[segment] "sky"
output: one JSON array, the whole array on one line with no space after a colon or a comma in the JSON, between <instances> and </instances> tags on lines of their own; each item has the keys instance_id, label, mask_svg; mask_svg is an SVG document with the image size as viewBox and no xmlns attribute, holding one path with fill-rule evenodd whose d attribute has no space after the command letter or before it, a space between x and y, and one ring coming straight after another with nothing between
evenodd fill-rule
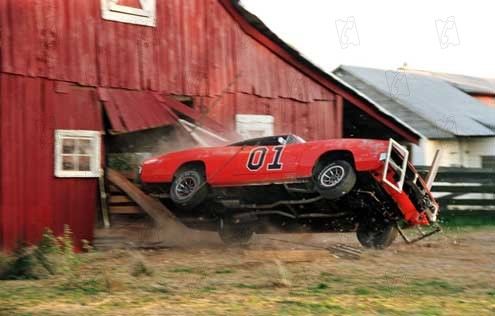
<instances>
[{"instance_id":1,"label":"sky","mask_svg":"<svg viewBox=\"0 0 495 316\"><path fill-rule=\"evenodd\" d=\"M406 64L408 68L461 74L484 77L495 78L495 1L491 0L448 1L444 0L394 0L339 0L241 0L242 5L252 13L258 16L272 31L314 63L327 71L331 71L341 64L378 68L389 70L396 69Z\"/></svg>"}]
</instances>

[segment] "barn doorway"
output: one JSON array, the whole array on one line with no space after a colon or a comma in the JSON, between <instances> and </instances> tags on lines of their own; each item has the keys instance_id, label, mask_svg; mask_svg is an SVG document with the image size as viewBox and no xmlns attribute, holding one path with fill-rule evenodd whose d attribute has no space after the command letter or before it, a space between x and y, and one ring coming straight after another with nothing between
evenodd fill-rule
<instances>
[{"instance_id":1,"label":"barn doorway","mask_svg":"<svg viewBox=\"0 0 495 316\"><path fill-rule=\"evenodd\" d=\"M368 138L389 140L389 138L393 138L397 140L401 140L404 138L377 120L373 118L356 106L351 104L348 101L344 101L344 109L343 114L344 118L343 131L343 137L348 138Z\"/></svg>"}]
</instances>

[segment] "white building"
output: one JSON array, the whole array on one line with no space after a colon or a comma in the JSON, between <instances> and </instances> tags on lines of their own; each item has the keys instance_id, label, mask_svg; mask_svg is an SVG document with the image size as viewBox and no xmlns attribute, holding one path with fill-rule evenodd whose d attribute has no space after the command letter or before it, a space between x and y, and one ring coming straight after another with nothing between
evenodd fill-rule
<instances>
[{"instance_id":1,"label":"white building","mask_svg":"<svg viewBox=\"0 0 495 316\"><path fill-rule=\"evenodd\" d=\"M405 70L393 71L350 66L340 66L334 72L338 77L384 110L406 124L414 131L423 136L418 145L411 145L411 160L416 165L429 165L437 148L441 150L441 166L460 167L480 167L495 168L495 108L481 102L474 97L466 93L448 81L428 75Z\"/></svg>"}]
</instances>

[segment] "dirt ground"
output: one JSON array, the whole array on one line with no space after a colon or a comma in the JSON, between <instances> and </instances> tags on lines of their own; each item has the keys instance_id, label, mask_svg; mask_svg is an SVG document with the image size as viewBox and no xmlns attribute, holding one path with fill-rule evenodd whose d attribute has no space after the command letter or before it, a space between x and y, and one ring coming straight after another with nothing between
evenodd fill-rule
<instances>
[{"instance_id":1,"label":"dirt ground","mask_svg":"<svg viewBox=\"0 0 495 316\"><path fill-rule=\"evenodd\" d=\"M0 281L0 315L254 315L495 315L495 227L471 229L452 229L413 245L406 245L401 240L385 251L364 250L359 259L344 258L324 249L300 245L301 243L323 247L340 243L360 248L353 234L257 235L249 246L229 249L222 245L216 236L208 236L208 243L186 247L151 250L124 250L98 251L81 255L82 263L77 274L51 277L32 281Z\"/></svg>"}]
</instances>

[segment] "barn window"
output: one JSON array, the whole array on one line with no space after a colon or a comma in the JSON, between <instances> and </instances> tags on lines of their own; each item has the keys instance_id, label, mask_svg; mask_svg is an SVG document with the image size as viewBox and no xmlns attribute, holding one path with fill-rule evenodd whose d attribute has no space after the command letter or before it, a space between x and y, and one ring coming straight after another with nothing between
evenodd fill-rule
<instances>
[{"instance_id":1,"label":"barn window","mask_svg":"<svg viewBox=\"0 0 495 316\"><path fill-rule=\"evenodd\" d=\"M267 136L273 135L274 131L274 120L273 116L269 115L240 114L236 114L236 131L245 139Z\"/></svg>"},{"instance_id":2,"label":"barn window","mask_svg":"<svg viewBox=\"0 0 495 316\"><path fill-rule=\"evenodd\" d=\"M101 133L97 131L77 130L55 130L55 176L60 177L100 177L101 154L100 149L101 137Z\"/></svg>"},{"instance_id":3,"label":"barn window","mask_svg":"<svg viewBox=\"0 0 495 316\"><path fill-rule=\"evenodd\" d=\"M102 18L106 20L149 26L156 26L156 0L101 0Z\"/></svg>"}]
</instances>

